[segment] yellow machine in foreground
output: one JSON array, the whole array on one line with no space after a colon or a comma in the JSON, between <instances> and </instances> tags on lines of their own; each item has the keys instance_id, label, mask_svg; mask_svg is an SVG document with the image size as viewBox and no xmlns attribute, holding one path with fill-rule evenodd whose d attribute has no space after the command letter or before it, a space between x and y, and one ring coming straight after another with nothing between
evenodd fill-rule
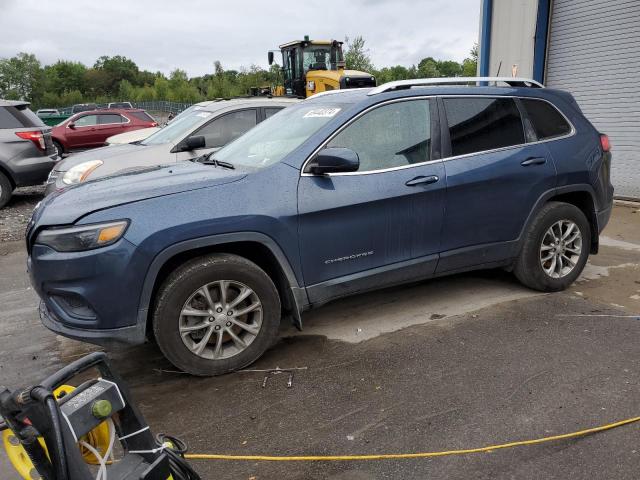
<instances>
[{"instance_id":1,"label":"yellow machine in foreground","mask_svg":"<svg viewBox=\"0 0 640 480\"><path fill-rule=\"evenodd\" d=\"M283 85L277 86L272 93L277 96L289 96L308 97L321 92L338 89L370 87L376 86L375 77L369 73L353 70L345 70L345 65L342 48L342 42L334 40L329 41L311 40L306 35L303 40L294 41L284 44L279 47L282 54L282 69L284 77ZM274 51L268 53L269 65L273 64L274 58Z\"/></svg>"}]
</instances>

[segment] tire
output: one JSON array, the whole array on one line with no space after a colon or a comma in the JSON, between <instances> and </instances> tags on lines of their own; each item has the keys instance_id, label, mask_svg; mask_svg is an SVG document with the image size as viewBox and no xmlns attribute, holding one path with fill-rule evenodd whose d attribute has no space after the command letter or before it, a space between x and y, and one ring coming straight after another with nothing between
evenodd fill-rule
<instances>
[{"instance_id":1,"label":"tire","mask_svg":"<svg viewBox=\"0 0 640 480\"><path fill-rule=\"evenodd\" d=\"M9 201L12 195L14 188L10 180L5 174L0 171L0 208L3 208Z\"/></svg>"},{"instance_id":2,"label":"tire","mask_svg":"<svg viewBox=\"0 0 640 480\"><path fill-rule=\"evenodd\" d=\"M522 249L514 267L514 273L521 283L533 289L545 292L561 291L569 287L580 275L588 259L591 247L591 230L589 222L583 212L574 205L560 202L549 202L539 211L526 231ZM556 244L556 238L561 240ZM579 237L575 235L579 230Z\"/></svg>"},{"instance_id":3,"label":"tire","mask_svg":"<svg viewBox=\"0 0 640 480\"><path fill-rule=\"evenodd\" d=\"M56 152L59 157L61 157L64 152L64 148L60 142L56 140L53 140L54 147L56 148Z\"/></svg>"},{"instance_id":4,"label":"tire","mask_svg":"<svg viewBox=\"0 0 640 480\"><path fill-rule=\"evenodd\" d=\"M185 372L199 376L211 376L224 374L243 368L258 359L274 342L278 334L281 315L280 299L275 285L266 273L255 264L242 257L229 254L213 254L191 260L175 269L166 279L159 290L153 313L153 332L158 345L162 352L171 363ZM241 294L249 295L234 306ZM224 285L226 293L224 297L220 294ZM197 317L183 312L197 313ZM210 299L204 295L205 287ZM253 307L248 313L240 313ZM208 342L202 342L208 334ZM179 334L182 328L185 335ZM242 342L238 344L236 337Z\"/></svg>"}]
</instances>

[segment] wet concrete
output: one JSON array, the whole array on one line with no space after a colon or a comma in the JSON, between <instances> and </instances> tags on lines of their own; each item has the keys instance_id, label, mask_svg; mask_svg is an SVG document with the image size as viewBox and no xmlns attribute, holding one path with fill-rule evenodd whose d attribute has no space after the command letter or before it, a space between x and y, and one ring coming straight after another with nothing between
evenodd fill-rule
<instances>
[{"instance_id":1,"label":"wet concrete","mask_svg":"<svg viewBox=\"0 0 640 480\"><path fill-rule=\"evenodd\" d=\"M286 375L271 378L263 390L261 373L237 373L218 378L199 379L175 372L153 345L110 352L119 371L123 374L154 431L171 433L185 439L193 452L249 454L334 454L408 452L474 447L568 432L640 414L639 384L640 280L640 215L635 208L617 207L604 239L601 254L592 257L583 277L566 292L544 296L520 287L509 274L499 271L473 273L367 294L339 301L304 316L305 330L301 335L284 326L281 341L251 368L309 367L294 374L293 388L286 389ZM301 463L193 462L204 479L254 479L493 478L636 478L639 463L638 424L602 434L565 442L462 457L374 462ZM36 299L24 272L24 253L20 244L0 245L0 382L13 387L34 382L94 348L53 335L40 325L35 309ZM13 479L4 457L0 455L0 478Z\"/></svg>"}]
</instances>

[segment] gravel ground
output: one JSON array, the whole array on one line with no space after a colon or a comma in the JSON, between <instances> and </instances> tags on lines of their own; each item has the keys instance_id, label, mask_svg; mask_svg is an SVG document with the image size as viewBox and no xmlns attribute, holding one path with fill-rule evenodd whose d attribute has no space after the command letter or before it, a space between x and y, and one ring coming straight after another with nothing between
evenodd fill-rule
<instances>
[{"instance_id":1,"label":"gravel ground","mask_svg":"<svg viewBox=\"0 0 640 480\"><path fill-rule=\"evenodd\" d=\"M9 241L22 240L24 236L24 232L32 212L37 203L43 198L44 190L44 186L37 186L35 187L29 187L19 188L15 190L11 199L7 205L0 210L0 243Z\"/></svg>"}]
</instances>

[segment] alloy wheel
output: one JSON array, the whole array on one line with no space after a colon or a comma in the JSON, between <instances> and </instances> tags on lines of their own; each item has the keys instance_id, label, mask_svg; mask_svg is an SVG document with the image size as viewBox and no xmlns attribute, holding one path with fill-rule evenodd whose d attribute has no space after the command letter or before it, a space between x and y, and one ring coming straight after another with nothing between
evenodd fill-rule
<instances>
[{"instance_id":1,"label":"alloy wheel","mask_svg":"<svg viewBox=\"0 0 640 480\"><path fill-rule=\"evenodd\" d=\"M180 337L187 348L196 355L211 360L219 360L232 357L243 351L253 342L260 332L263 314L261 301L257 294L245 284L232 280L219 280L202 286L190 295L180 312L179 325Z\"/></svg>"},{"instance_id":2,"label":"alloy wheel","mask_svg":"<svg viewBox=\"0 0 640 480\"><path fill-rule=\"evenodd\" d=\"M553 278L563 278L573 271L579 260L582 253L582 236L579 228L576 223L570 220L560 220L553 224L545 233L543 237L539 253L540 262L543 269L547 275Z\"/></svg>"}]
</instances>

